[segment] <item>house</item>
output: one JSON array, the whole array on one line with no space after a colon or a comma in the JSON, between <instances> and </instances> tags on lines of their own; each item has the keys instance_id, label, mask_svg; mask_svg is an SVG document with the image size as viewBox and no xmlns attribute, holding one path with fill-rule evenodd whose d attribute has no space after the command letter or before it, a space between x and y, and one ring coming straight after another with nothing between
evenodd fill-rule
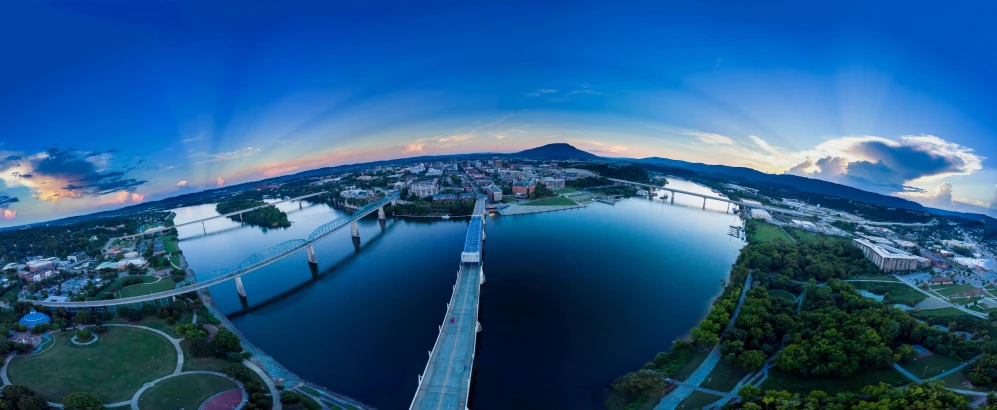
<instances>
[{"instance_id":1,"label":"house","mask_svg":"<svg viewBox=\"0 0 997 410\"><path fill-rule=\"evenodd\" d=\"M932 285L946 285L953 284L954 282L951 278L945 277L941 276L943 277L936 277L931 279L929 283Z\"/></svg>"},{"instance_id":2,"label":"house","mask_svg":"<svg viewBox=\"0 0 997 410\"><path fill-rule=\"evenodd\" d=\"M565 187L565 182L563 179L548 177L546 177L541 180L544 185L549 189L557 189Z\"/></svg>"},{"instance_id":3,"label":"house","mask_svg":"<svg viewBox=\"0 0 997 410\"><path fill-rule=\"evenodd\" d=\"M526 196L533 193L536 187L536 180L534 179L527 180L519 180L513 183L512 189L513 195L522 195Z\"/></svg>"},{"instance_id":4,"label":"house","mask_svg":"<svg viewBox=\"0 0 997 410\"><path fill-rule=\"evenodd\" d=\"M486 194L491 198L493 202L502 202L503 194L501 188L495 185L491 185L485 188Z\"/></svg>"},{"instance_id":5,"label":"house","mask_svg":"<svg viewBox=\"0 0 997 410\"><path fill-rule=\"evenodd\" d=\"M423 180L411 185L409 188L410 195L415 195L421 198L435 195L439 193L438 177L431 180Z\"/></svg>"}]
</instances>

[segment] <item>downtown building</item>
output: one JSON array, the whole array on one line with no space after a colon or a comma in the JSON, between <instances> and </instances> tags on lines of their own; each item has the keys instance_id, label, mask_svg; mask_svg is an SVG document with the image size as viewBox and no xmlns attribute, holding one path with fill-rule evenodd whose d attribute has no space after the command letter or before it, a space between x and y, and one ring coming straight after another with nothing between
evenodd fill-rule
<instances>
[{"instance_id":1,"label":"downtown building","mask_svg":"<svg viewBox=\"0 0 997 410\"><path fill-rule=\"evenodd\" d=\"M880 269L885 272L904 271L924 269L931 267L931 260L921 257L912 255L901 250L888 245L876 243L864 238L857 238L853 240L853 245L859 248L870 261Z\"/></svg>"}]
</instances>

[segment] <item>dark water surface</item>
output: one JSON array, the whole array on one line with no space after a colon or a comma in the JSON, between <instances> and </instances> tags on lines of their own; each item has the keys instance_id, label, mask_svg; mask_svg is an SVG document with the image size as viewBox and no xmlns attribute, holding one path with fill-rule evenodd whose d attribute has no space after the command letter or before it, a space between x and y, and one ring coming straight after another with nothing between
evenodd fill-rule
<instances>
[{"instance_id":1,"label":"dark water surface","mask_svg":"<svg viewBox=\"0 0 997 410\"><path fill-rule=\"evenodd\" d=\"M479 338L471 409L601 409L603 392L616 376L637 369L703 318L743 243L726 235L728 226L738 222L722 203L709 203L705 212L700 198L678 196L675 205L635 198L612 205L592 203L587 209L488 219L483 270L487 278L481 297ZM231 281L209 288L218 306L250 340L299 376L382 409L408 408L454 285L467 220L388 220L382 224L374 216L360 222L361 242L356 246L347 228L315 245L320 272L313 276L303 251L243 277L248 298L241 302ZM218 218L202 226L180 227L181 247L193 269L200 273L237 266L246 257L289 239L306 238L315 227L347 213L321 205L282 204L294 224L291 228L265 231ZM214 205L176 209L178 222L214 215ZM674 188L706 193L710 191L683 181L671 181Z\"/></svg>"}]
</instances>

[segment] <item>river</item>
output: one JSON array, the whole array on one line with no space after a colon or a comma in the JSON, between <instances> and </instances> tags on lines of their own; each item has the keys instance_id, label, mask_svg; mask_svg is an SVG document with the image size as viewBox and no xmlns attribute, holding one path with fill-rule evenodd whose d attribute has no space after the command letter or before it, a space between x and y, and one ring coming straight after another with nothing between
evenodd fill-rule
<instances>
[{"instance_id":1,"label":"river","mask_svg":"<svg viewBox=\"0 0 997 410\"><path fill-rule=\"evenodd\" d=\"M728 226L739 222L724 203L709 201L704 212L701 198L678 195L674 205L635 197L613 205L592 203L584 209L538 214L488 218L483 270L488 278L481 292L480 324L471 409L601 409L605 390L616 377L638 368L703 319L744 242L727 236ZM347 228L314 245L320 266L316 275L309 268L303 251L243 277L248 297L240 301L232 281L209 288L218 307L254 343L301 377L384 410L407 408L436 337L454 283L467 224L466 220L376 219L376 213L360 222L361 242L355 244ZM180 246L193 270L200 273L237 266L246 257L289 239L306 238L315 227L347 213L324 205L280 204L293 224L287 229L264 230L224 219L179 228ZM177 223L215 215L214 204L175 209ZM710 194L708 189L676 179L670 187Z\"/></svg>"}]
</instances>

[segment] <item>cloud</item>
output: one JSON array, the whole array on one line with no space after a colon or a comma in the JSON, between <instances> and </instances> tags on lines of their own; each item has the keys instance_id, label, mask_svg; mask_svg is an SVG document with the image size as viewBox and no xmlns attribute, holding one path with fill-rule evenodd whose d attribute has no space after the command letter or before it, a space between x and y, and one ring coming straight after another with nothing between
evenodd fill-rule
<instances>
[{"instance_id":1,"label":"cloud","mask_svg":"<svg viewBox=\"0 0 997 410\"><path fill-rule=\"evenodd\" d=\"M258 148L248 147L241 149L232 151L213 154L209 154L201 152L188 156L191 157L197 157L204 156L208 159L206 159L197 163L209 163L214 162L227 161L247 157L260 150Z\"/></svg>"},{"instance_id":2,"label":"cloud","mask_svg":"<svg viewBox=\"0 0 997 410\"><path fill-rule=\"evenodd\" d=\"M198 136L181 140L181 143L188 143L198 141L204 138L204 134L203 133L199 135Z\"/></svg>"},{"instance_id":3,"label":"cloud","mask_svg":"<svg viewBox=\"0 0 997 410\"><path fill-rule=\"evenodd\" d=\"M826 180L880 193L891 194L911 191L909 186L912 181L937 179L953 175L967 175L982 169L982 158L971 149L933 136L904 136L894 140L871 136L858 137L845 137L823 142L808 153L820 158L815 162L810 155L802 162L790 169L789 173Z\"/></svg>"},{"instance_id":4,"label":"cloud","mask_svg":"<svg viewBox=\"0 0 997 410\"><path fill-rule=\"evenodd\" d=\"M699 142L714 145L734 145L735 141L729 137L723 135L712 133L690 130L679 132L684 135L696 137Z\"/></svg>"},{"instance_id":5,"label":"cloud","mask_svg":"<svg viewBox=\"0 0 997 410\"><path fill-rule=\"evenodd\" d=\"M584 94L591 95L601 95L601 93L595 91L590 89L583 89L579 90L574 90L568 93L570 95Z\"/></svg>"},{"instance_id":6,"label":"cloud","mask_svg":"<svg viewBox=\"0 0 997 410\"><path fill-rule=\"evenodd\" d=\"M557 93L558 90L554 89L540 89L534 92L524 94L524 96L531 97L537 97L542 95L545 94Z\"/></svg>"},{"instance_id":7,"label":"cloud","mask_svg":"<svg viewBox=\"0 0 997 410\"><path fill-rule=\"evenodd\" d=\"M953 203L953 185L948 182L944 182L937 187L936 195L935 193L934 197L935 201L940 204L949 204L949 205Z\"/></svg>"},{"instance_id":8,"label":"cloud","mask_svg":"<svg viewBox=\"0 0 997 410\"><path fill-rule=\"evenodd\" d=\"M89 152L67 149L52 148L33 155L11 155L0 161L0 178L8 185L29 187L34 198L45 201L55 201L65 198L74 198L95 197L122 191L131 191L147 182L131 178L126 178L126 174L134 168L125 168L118 170L109 170L115 151L99 152Z\"/></svg>"},{"instance_id":9,"label":"cloud","mask_svg":"<svg viewBox=\"0 0 997 410\"><path fill-rule=\"evenodd\" d=\"M223 177L218 177L216 180L216 182L218 186L222 186L225 182L225 179L221 178Z\"/></svg>"},{"instance_id":10,"label":"cloud","mask_svg":"<svg viewBox=\"0 0 997 410\"><path fill-rule=\"evenodd\" d=\"M144 200L144 194L134 193L133 194L132 192L131 197L132 202L140 202Z\"/></svg>"},{"instance_id":11,"label":"cloud","mask_svg":"<svg viewBox=\"0 0 997 410\"><path fill-rule=\"evenodd\" d=\"M778 157L784 155L762 139L758 137L753 135L749 135L749 139L750 139L767 154Z\"/></svg>"},{"instance_id":12,"label":"cloud","mask_svg":"<svg viewBox=\"0 0 997 410\"><path fill-rule=\"evenodd\" d=\"M186 180L182 180L177 183L178 188L179 187L186 187L188 183Z\"/></svg>"},{"instance_id":13,"label":"cloud","mask_svg":"<svg viewBox=\"0 0 997 410\"><path fill-rule=\"evenodd\" d=\"M458 135L445 136L447 137L440 136L434 137L433 140L440 143L459 142L468 140L473 138L473 134L456 134Z\"/></svg>"},{"instance_id":14,"label":"cloud","mask_svg":"<svg viewBox=\"0 0 997 410\"><path fill-rule=\"evenodd\" d=\"M502 132L501 132L494 134L495 138L499 139L503 139L507 137L507 134Z\"/></svg>"},{"instance_id":15,"label":"cloud","mask_svg":"<svg viewBox=\"0 0 997 410\"><path fill-rule=\"evenodd\" d=\"M11 203L19 202L19 199L16 197L12 197L5 195L0 195L0 209L5 209L9 207Z\"/></svg>"},{"instance_id":16,"label":"cloud","mask_svg":"<svg viewBox=\"0 0 997 410\"><path fill-rule=\"evenodd\" d=\"M182 167L182 165L173 165L165 166L161 164L157 164L156 168L154 168L158 171L165 171L177 168Z\"/></svg>"},{"instance_id":17,"label":"cloud","mask_svg":"<svg viewBox=\"0 0 997 410\"><path fill-rule=\"evenodd\" d=\"M424 145L423 143L412 143L407 145L403 151L403 153L407 154L414 153L424 153L423 149Z\"/></svg>"},{"instance_id":18,"label":"cloud","mask_svg":"<svg viewBox=\"0 0 997 410\"><path fill-rule=\"evenodd\" d=\"M5 209L1 209L2 213L3 219L11 219L15 218L17 214L16 210Z\"/></svg>"},{"instance_id":19,"label":"cloud","mask_svg":"<svg viewBox=\"0 0 997 410\"><path fill-rule=\"evenodd\" d=\"M620 145L613 145L591 140L580 140L570 139L566 141L585 151L603 155L610 155L619 153L628 149L628 147ZM544 138L551 139L557 137L556 135L554 136L544 136Z\"/></svg>"},{"instance_id":20,"label":"cloud","mask_svg":"<svg viewBox=\"0 0 997 410\"><path fill-rule=\"evenodd\" d=\"M289 142L289 140L285 139L282 139L275 141L275 143L280 144L285 144Z\"/></svg>"}]
</instances>

